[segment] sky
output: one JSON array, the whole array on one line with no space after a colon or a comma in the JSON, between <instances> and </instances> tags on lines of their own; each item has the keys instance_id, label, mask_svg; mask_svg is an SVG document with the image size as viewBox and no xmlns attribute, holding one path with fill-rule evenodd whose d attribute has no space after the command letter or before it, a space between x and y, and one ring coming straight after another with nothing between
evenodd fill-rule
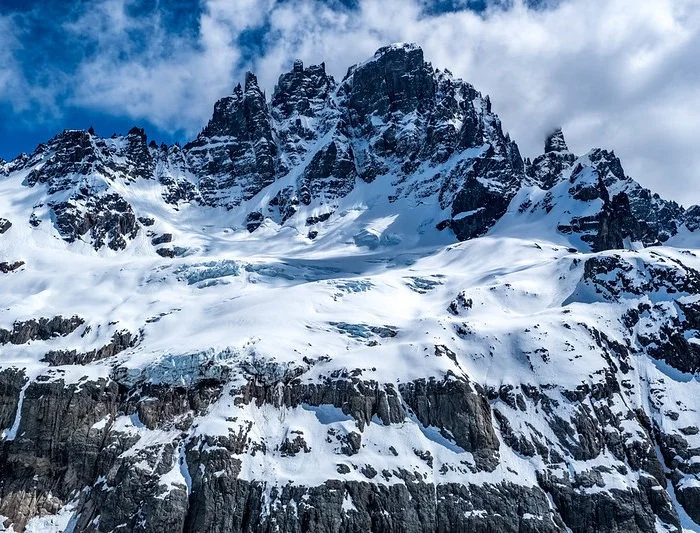
<instances>
[{"instance_id":1,"label":"sky","mask_svg":"<svg viewBox=\"0 0 700 533\"><path fill-rule=\"evenodd\" d=\"M573 152L581 154L596 146L615 150L627 173L649 188L686 206L700 201L700 10L694 0L0 0L0 157L10 159L67 128L94 129L102 136L125 132L137 124L158 142L185 142L196 135L209 119L215 100L227 94L251 69L269 95L279 75L300 58L307 64L325 62L328 71L341 80L350 65L372 56L376 49L391 42L413 42L423 47L426 59L438 68L446 68L489 96L506 129L517 142L524 156L533 157L542 151L545 134L560 125Z\"/></svg>"}]
</instances>

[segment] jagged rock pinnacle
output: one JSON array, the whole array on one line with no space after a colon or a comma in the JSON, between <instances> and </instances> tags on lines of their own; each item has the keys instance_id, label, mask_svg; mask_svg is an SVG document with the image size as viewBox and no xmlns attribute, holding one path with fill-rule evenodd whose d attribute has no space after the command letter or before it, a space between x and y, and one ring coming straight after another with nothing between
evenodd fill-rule
<instances>
[{"instance_id":1,"label":"jagged rock pinnacle","mask_svg":"<svg viewBox=\"0 0 700 533\"><path fill-rule=\"evenodd\" d=\"M568 147L565 140L564 135L561 128L557 128L551 133L547 137L545 141L545 153L552 152L557 152L568 151Z\"/></svg>"},{"instance_id":2,"label":"jagged rock pinnacle","mask_svg":"<svg viewBox=\"0 0 700 533\"><path fill-rule=\"evenodd\" d=\"M397 50L401 50L407 52L419 50L422 55L422 51L421 47L414 43L397 42L386 46L381 47L375 52L374 57L376 58L381 56L388 52Z\"/></svg>"},{"instance_id":3,"label":"jagged rock pinnacle","mask_svg":"<svg viewBox=\"0 0 700 533\"><path fill-rule=\"evenodd\" d=\"M245 75L245 90L247 91L254 88L256 89L258 88L258 84L256 75L252 72L248 71Z\"/></svg>"}]
</instances>

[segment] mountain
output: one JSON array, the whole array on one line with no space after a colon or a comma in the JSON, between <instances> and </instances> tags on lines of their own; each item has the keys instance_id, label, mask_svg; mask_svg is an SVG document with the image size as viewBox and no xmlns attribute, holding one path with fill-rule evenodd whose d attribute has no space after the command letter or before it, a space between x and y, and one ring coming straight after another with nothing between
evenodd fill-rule
<instances>
[{"instance_id":1,"label":"mountain","mask_svg":"<svg viewBox=\"0 0 700 533\"><path fill-rule=\"evenodd\" d=\"M30 154L0 164L0 274L4 298L0 312L0 523L7 531L414 532L635 532L700 530L700 207L685 208L652 193L627 176L614 152L598 148L579 156L571 152L560 129L547 136L543 155L525 161L484 95L448 71L434 68L416 45L398 44L383 47L337 81L320 65L293 64L268 99L252 73L214 106L212 118L196 138L183 146L157 146L137 127L124 136L101 138L92 131L65 131Z\"/></svg>"}]
</instances>

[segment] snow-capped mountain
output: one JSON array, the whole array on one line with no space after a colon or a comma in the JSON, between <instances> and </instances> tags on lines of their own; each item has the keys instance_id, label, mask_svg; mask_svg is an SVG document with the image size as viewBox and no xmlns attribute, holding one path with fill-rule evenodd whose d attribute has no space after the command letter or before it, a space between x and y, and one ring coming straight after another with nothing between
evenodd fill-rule
<instances>
[{"instance_id":1,"label":"snow-capped mountain","mask_svg":"<svg viewBox=\"0 0 700 533\"><path fill-rule=\"evenodd\" d=\"M0 382L0 527L10 531L406 532L507 531L629 532L700 530L700 207L686 209L647 190L627 176L614 152L597 148L579 156L569 151L561 129L547 137L543 155L524 161L485 97L471 85L427 63L419 46L399 44L384 47L337 82L324 69L296 62L268 99L252 74L215 104L212 118L196 139L181 147L150 144L141 128L106 140L89 131L68 131L11 162L0 161Z\"/></svg>"}]
</instances>

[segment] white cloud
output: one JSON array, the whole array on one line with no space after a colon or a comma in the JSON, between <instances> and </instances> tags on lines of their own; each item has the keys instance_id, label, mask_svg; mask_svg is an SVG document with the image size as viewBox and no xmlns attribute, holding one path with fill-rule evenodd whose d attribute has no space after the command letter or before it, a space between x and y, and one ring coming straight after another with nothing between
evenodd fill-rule
<instances>
[{"instance_id":1,"label":"white cloud","mask_svg":"<svg viewBox=\"0 0 700 533\"><path fill-rule=\"evenodd\" d=\"M581 153L596 145L616 150L628 173L653 190L683 203L700 202L700 189L697 185L700 154L696 147L700 133L700 69L696 58L700 45L700 17L695 0L565 0L552 9L532 11L519 4L509 11L493 10L483 17L470 12L449 13L432 17L422 16L417 4L402 0L362 0L360 12L348 17L317 16L319 9L308 2L289 4L272 19L279 34L276 43L258 63L267 80L295 56L314 61L325 58L334 74L342 74L344 67L371 54L378 45L393 41L413 41L419 43L435 66L445 67L491 95L494 107L526 156L540 153L545 133L556 125L563 125L571 148Z\"/></svg>"},{"instance_id":2,"label":"white cloud","mask_svg":"<svg viewBox=\"0 0 700 533\"><path fill-rule=\"evenodd\" d=\"M71 83L70 104L149 122L169 132L184 130L191 136L204 125L217 98L228 93L246 68L253 68L269 93L280 75L298 57L307 63L324 61L335 77L342 77L350 65L371 55L381 45L399 40L419 43L434 66L449 69L491 96L495 108L525 156L540 153L545 132L556 125L563 125L571 148L581 153L596 145L611 148L619 154L628 173L658 193L686 204L700 201L700 188L696 184L700 167L700 151L696 148L700 134L700 71L696 57L700 44L700 15L696 0L562 0L550 9L530 11L518 3L510 10L493 10L482 16L466 11L427 16L422 8L426 0L359 0L359 10L349 11L318 0L239 0L204 0L197 38L172 34L155 11L146 17L129 15L130 0L98 0L66 29L76 36L89 35L95 42L95 52L85 57ZM247 30L264 27L263 56L250 59L243 56L238 41ZM134 31L147 38L144 46L129 39ZM6 81L0 73L0 88L16 81Z\"/></svg>"},{"instance_id":3,"label":"white cloud","mask_svg":"<svg viewBox=\"0 0 700 533\"><path fill-rule=\"evenodd\" d=\"M215 2L210 8L217 19L207 12L200 19L201 37L197 43L172 33L164 24L157 10L149 15L129 13L130 0L102 0L76 20L65 26L67 31L77 36L89 35L93 40L97 51L79 65L73 81L73 91L68 104L99 110L116 115L148 120L165 131L192 130L195 124L202 124L216 99L228 91L228 82L239 59L239 52L231 42L241 27L222 18ZM134 43L134 33L139 37Z\"/></svg>"}]
</instances>

